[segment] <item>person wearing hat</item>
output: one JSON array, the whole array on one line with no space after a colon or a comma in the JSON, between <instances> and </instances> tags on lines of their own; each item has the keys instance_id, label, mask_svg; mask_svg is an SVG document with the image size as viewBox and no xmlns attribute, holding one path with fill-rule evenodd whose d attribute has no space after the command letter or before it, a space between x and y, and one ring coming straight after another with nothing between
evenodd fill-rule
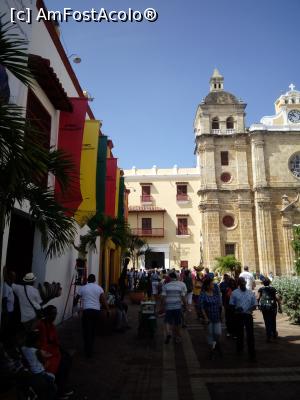
<instances>
[{"instance_id":1,"label":"person wearing hat","mask_svg":"<svg viewBox=\"0 0 300 400\"><path fill-rule=\"evenodd\" d=\"M26 274L23 278L23 284L12 284L12 288L15 294L18 298L20 306L21 317L21 321L26 331L32 330L36 324L38 319L38 313L41 312L42 308L41 306L43 302L41 298L38 290L33 285L36 280L36 276L31 272Z\"/></svg>"}]
</instances>

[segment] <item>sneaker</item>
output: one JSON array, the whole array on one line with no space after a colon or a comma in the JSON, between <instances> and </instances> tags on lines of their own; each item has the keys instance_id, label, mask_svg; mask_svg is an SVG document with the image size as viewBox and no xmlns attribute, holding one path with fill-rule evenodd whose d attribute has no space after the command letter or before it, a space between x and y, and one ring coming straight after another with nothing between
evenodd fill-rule
<instances>
[{"instance_id":1,"label":"sneaker","mask_svg":"<svg viewBox=\"0 0 300 400\"><path fill-rule=\"evenodd\" d=\"M171 335L167 335L165 340L165 344L169 344L169 343L171 339Z\"/></svg>"}]
</instances>

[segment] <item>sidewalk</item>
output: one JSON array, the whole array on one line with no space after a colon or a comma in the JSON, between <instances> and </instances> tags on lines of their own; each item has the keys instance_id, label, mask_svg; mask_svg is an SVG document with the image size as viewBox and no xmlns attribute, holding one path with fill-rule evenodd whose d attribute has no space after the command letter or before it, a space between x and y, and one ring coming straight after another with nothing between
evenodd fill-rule
<instances>
[{"instance_id":1,"label":"sidewalk","mask_svg":"<svg viewBox=\"0 0 300 400\"><path fill-rule=\"evenodd\" d=\"M65 322L59 329L64 347L76 350L70 383L76 392L73 400L184 400L232 400L234 395L238 395L239 400L264 400L269 396L283 400L296 400L300 392L300 327L290 324L285 316L278 316L278 329L280 337L276 343L266 344L265 333L261 313L255 311L255 329L257 356L258 360L255 364L247 362L247 354L239 358L235 353L235 342L231 339L223 338L224 358L211 361L208 358L204 327L197 321L194 312L188 316L188 328L184 330L182 344L163 345L163 321L159 318L156 339L153 343L137 338L137 319L139 306L129 305L129 318L132 329L123 334L114 334L110 336L97 336L95 358L88 361L82 354L82 343L80 333L80 321L77 317Z\"/></svg>"}]
</instances>

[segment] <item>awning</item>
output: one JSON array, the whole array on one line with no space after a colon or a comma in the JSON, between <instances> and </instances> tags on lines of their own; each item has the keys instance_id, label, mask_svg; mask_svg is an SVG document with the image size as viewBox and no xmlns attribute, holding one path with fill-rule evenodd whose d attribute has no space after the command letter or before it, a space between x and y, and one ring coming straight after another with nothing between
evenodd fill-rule
<instances>
[{"instance_id":1,"label":"awning","mask_svg":"<svg viewBox=\"0 0 300 400\"><path fill-rule=\"evenodd\" d=\"M50 101L56 109L61 111L72 112L72 104L69 99L58 77L50 65L50 60L44 58L38 55L30 54L28 60L28 64L29 68L33 71L35 78L40 86L46 94Z\"/></svg>"}]
</instances>

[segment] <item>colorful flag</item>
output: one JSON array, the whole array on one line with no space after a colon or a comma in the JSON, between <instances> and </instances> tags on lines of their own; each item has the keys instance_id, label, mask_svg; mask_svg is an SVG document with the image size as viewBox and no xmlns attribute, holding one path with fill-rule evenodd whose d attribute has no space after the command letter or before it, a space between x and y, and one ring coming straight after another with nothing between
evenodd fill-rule
<instances>
[{"instance_id":1,"label":"colorful flag","mask_svg":"<svg viewBox=\"0 0 300 400\"><path fill-rule=\"evenodd\" d=\"M67 209L66 214L72 217L82 201L80 186L80 165L82 144L84 125L88 101L86 98L69 98L72 104L73 110L72 112L60 112L59 128L57 148L63 151L70 156L74 166L74 169L71 181L69 187L63 193L57 179L55 183L55 195L58 202Z\"/></svg>"},{"instance_id":2,"label":"colorful flag","mask_svg":"<svg viewBox=\"0 0 300 400\"><path fill-rule=\"evenodd\" d=\"M75 218L79 225L82 226L86 224L96 213L96 185L97 163L98 142L100 126L100 121L96 120L86 120L84 130L82 148L80 168L80 186L82 198L83 199L75 214Z\"/></svg>"},{"instance_id":3,"label":"colorful flag","mask_svg":"<svg viewBox=\"0 0 300 400\"><path fill-rule=\"evenodd\" d=\"M116 187L117 165L117 158L110 157L112 158L107 158L106 162L107 168L106 175L105 198L105 214L114 218L115 217Z\"/></svg>"}]
</instances>

